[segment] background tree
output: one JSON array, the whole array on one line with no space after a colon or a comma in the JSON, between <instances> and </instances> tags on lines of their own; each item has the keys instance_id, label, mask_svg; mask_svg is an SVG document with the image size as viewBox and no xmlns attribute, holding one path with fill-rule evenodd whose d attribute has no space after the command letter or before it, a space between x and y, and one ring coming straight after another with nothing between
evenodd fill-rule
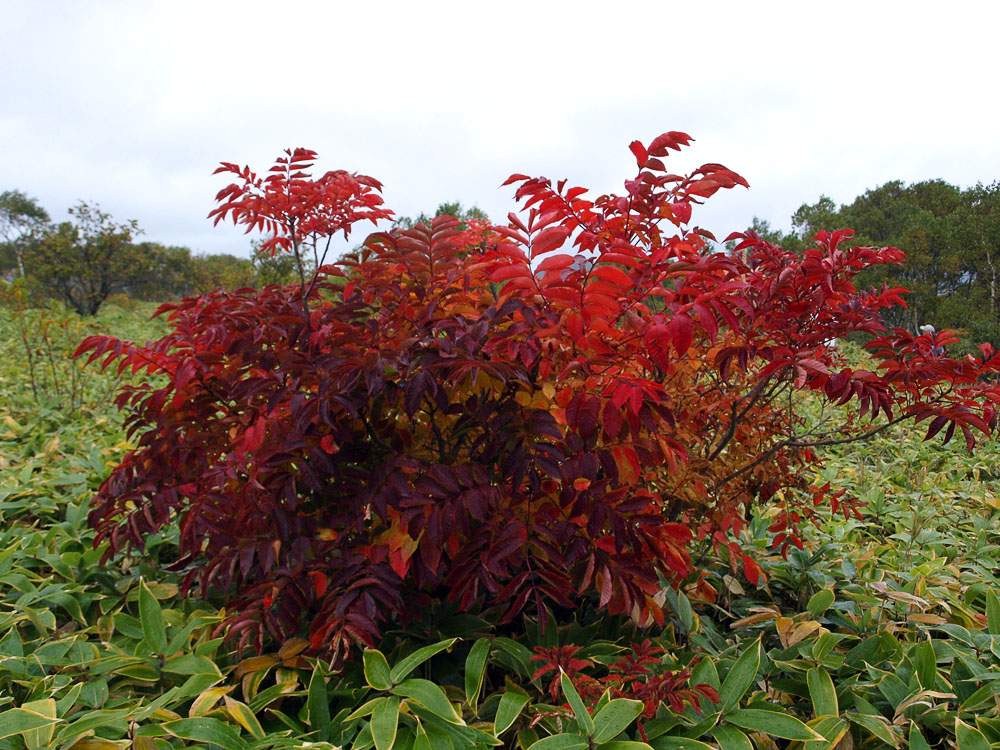
<instances>
[{"instance_id":1,"label":"background tree","mask_svg":"<svg viewBox=\"0 0 1000 750\"><path fill-rule=\"evenodd\" d=\"M0 273L6 273L16 266L18 276L25 277L23 258L24 246L30 237L42 229L49 221L49 216L45 209L38 204L37 200L18 190L8 190L0 194L0 263Z\"/></svg>"},{"instance_id":2,"label":"background tree","mask_svg":"<svg viewBox=\"0 0 1000 750\"><path fill-rule=\"evenodd\" d=\"M295 259L292 255L285 253L273 253L264 249L261 241L253 241L250 261L255 275L255 286L260 288L274 284L281 285L287 285L299 281ZM312 259L308 258L303 258L306 274L311 276L314 271Z\"/></svg>"},{"instance_id":3,"label":"background tree","mask_svg":"<svg viewBox=\"0 0 1000 750\"><path fill-rule=\"evenodd\" d=\"M924 324L957 330L963 336L965 348L970 349L972 342L985 341L1000 345L1000 210L1000 184L981 185L965 190L941 180L929 180L909 185L897 180L867 191L852 202L838 207L830 197L823 195L814 203L801 205L792 216L792 232L784 233L771 227L768 222L755 217L750 230L762 239L799 253L811 246L817 232L851 227L856 230L856 243L878 247L891 246L906 248L907 263L874 267L857 277L859 286L867 288L902 286L910 291L906 307L887 308L883 313L885 324L915 332Z\"/></svg>"},{"instance_id":4,"label":"background tree","mask_svg":"<svg viewBox=\"0 0 1000 750\"><path fill-rule=\"evenodd\" d=\"M218 254L196 255L192 257L193 269L192 281L199 293L218 289L233 290L257 286L257 278L253 263L250 259L238 257L233 254Z\"/></svg>"},{"instance_id":5,"label":"background tree","mask_svg":"<svg viewBox=\"0 0 1000 750\"><path fill-rule=\"evenodd\" d=\"M130 281L134 284L136 273L136 255L131 240L140 231L135 221L118 224L95 204L81 203L68 211L74 219L49 228L38 240L25 247L25 261L30 273L44 289L84 316L94 315L110 294L128 291Z\"/></svg>"},{"instance_id":6,"label":"background tree","mask_svg":"<svg viewBox=\"0 0 1000 750\"><path fill-rule=\"evenodd\" d=\"M467 228L469 220L486 221L490 218L486 213L474 205L469 208L464 208L460 201L444 202L439 205L432 217L428 217L426 213L422 212L415 218L400 216L393 223L393 228L410 229L421 223L430 225L433 218L444 216L451 216L460 220L459 228L462 232Z\"/></svg>"}]
</instances>

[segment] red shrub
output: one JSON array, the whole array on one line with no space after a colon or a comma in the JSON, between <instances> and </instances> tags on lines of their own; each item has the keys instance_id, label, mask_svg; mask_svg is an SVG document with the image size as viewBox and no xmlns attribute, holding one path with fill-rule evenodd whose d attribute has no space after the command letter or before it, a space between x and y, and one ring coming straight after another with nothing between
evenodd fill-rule
<instances>
[{"instance_id":1,"label":"red shrub","mask_svg":"<svg viewBox=\"0 0 1000 750\"><path fill-rule=\"evenodd\" d=\"M145 347L107 337L88 338L78 350L108 364L167 375L167 384L125 389L117 399L137 444L101 487L91 519L111 554L178 520L186 583L229 590L229 633L262 646L263 630L282 640L308 626L313 649L342 656L353 641L374 644L381 624L441 598L468 610L496 609L502 621L547 603L571 608L590 595L611 613L628 613L639 622L662 621L661 580L679 581L693 573L687 547L695 537L731 547L733 562L755 583L762 573L733 541L750 504L782 497L775 545L797 543L798 526L825 496L808 482L815 446L860 439L899 419L931 420L929 432L989 432L995 420L996 388L979 383L981 374L1000 370L1000 360L985 348L982 359L951 360L939 352L953 339L882 332L880 309L902 303L899 288L858 292L850 278L871 265L903 261L897 248L846 247L850 232L817 235L817 247L798 257L746 233L731 253L718 249L706 231L688 228L693 204L744 179L713 163L684 178L667 173L661 159L690 140L669 132L646 146L632 143L639 169L623 195L588 199L584 189L514 175L526 213L503 227L477 223L462 233L448 216L408 231L371 235L361 250L293 287L211 294L164 307L172 332ZM266 179L226 164L240 181L222 191L214 216L271 232L275 251L315 252L318 265L333 233L386 216L373 179L335 171L313 181L308 172L313 153L297 149L279 162ZM798 418L788 393L802 388L858 409L843 422L807 425ZM871 333L880 373L851 370L825 342L855 332Z\"/></svg>"}]
</instances>

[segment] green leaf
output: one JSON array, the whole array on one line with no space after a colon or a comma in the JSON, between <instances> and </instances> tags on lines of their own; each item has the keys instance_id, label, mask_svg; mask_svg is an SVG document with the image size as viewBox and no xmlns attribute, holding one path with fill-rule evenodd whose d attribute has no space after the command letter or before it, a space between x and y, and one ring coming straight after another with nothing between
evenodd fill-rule
<instances>
[{"instance_id":1,"label":"green leaf","mask_svg":"<svg viewBox=\"0 0 1000 750\"><path fill-rule=\"evenodd\" d=\"M937 679L937 667L936 658L933 646L930 640L923 640L914 647L913 654L914 665L919 684L926 690L934 690Z\"/></svg>"},{"instance_id":2,"label":"green leaf","mask_svg":"<svg viewBox=\"0 0 1000 750\"><path fill-rule=\"evenodd\" d=\"M529 700L529 695L514 687L509 686L500 699L494 722L494 732L498 737L512 725Z\"/></svg>"},{"instance_id":3,"label":"green leaf","mask_svg":"<svg viewBox=\"0 0 1000 750\"><path fill-rule=\"evenodd\" d=\"M372 700L367 701L344 718L344 723L349 723L372 713L374 709L384 698L384 696L371 699Z\"/></svg>"},{"instance_id":4,"label":"green leaf","mask_svg":"<svg viewBox=\"0 0 1000 750\"><path fill-rule=\"evenodd\" d=\"M586 739L578 735L566 733L556 734L539 740L531 745L527 750L582 750L589 745Z\"/></svg>"},{"instance_id":5,"label":"green leaf","mask_svg":"<svg viewBox=\"0 0 1000 750\"><path fill-rule=\"evenodd\" d=\"M391 692L395 695L412 700L437 716L452 724L464 725L463 721L447 698L442 688L436 684L428 680L416 678L410 678L392 688Z\"/></svg>"},{"instance_id":6,"label":"green leaf","mask_svg":"<svg viewBox=\"0 0 1000 750\"><path fill-rule=\"evenodd\" d=\"M593 735L595 728L593 719L568 675L560 668L560 682L565 698L573 710L579 727L589 737Z\"/></svg>"},{"instance_id":7,"label":"green leaf","mask_svg":"<svg viewBox=\"0 0 1000 750\"><path fill-rule=\"evenodd\" d=\"M603 743L615 738L625 730L643 711L643 703L637 700L623 699L614 699L609 702L594 715L592 720L594 728L591 734L591 741L598 743Z\"/></svg>"},{"instance_id":8,"label":"green leaf","mask_svg":"<svg viewBox=\"0 0 1000 750\"><path fill-rule=\"evenodd\" d=\"M693 633L695 626L695 616L687 596L678 590L677 594L678 608L678 616L685 633Z\"/></svg>"},{"instance_id":9,"label":"green leaf","mask_svg":"<svg viewBox=\"0 0 1000 750\"><path fill-rule=\"evenodd\" d=\"M44 726L24 732L22 736L28 750L44 750L49 747L54 733L57 716L55 699L50 698L24 702L21 708L52 720L52 722Z\"/></svg>"},{"instance_id":10,"label":"green leaf","mask_svg":"<svg viewBox=\"0 0 1000 750\"><path fill-rule=\"evenodd\" d=\"M846 634L838 633L824 633L813 642L812 651L812 657L816 662L821 662L830 654L840 641L848 637Z\"/></svg>"},{"instance_id":11,"label":"green leaf","mask_svg":"<svg viewBox=\"0 0 1000 750\"><path fill-rule=\"evenodd\" d=\"M466 699L469 706L475 709L482 686L487 662L491 646L490 639L480 638L474 644L467 657L465 667L465 685Z\"/></svg>"},{"instance_id":12,"label":"green leaf","mask_svg":"<svg viewBox=\"0 0 1000 750\"><path fill-rule=\"evenodd\" d=\"M956 717L955 724L955 733L957 746L958 750L990 750L990 744L983 733L976 728L966 724Z\"/></svg>"},{"instance_id":13,"label":"green leaf","mask_svg":"<svg viewBox=\"0 0 1000 750\"><path fill-rule=\"evenodd\" d=\"M819 734L798 719L786 713L757 709L743 709L734 711L725 715L725 721L741 728L789 740L807 740L824 739Z\"/></svg>"},{"instance_id":14,"label":"green leaf","mask_svg":"<svg viewBox=\"0 0 1000 750\"><path fill-rule=\"evenodd\" d=\"M223 676L218 666L209 658L192 654L185 654L177 657L165 660L162 667L163 671L169 673L186 675L199 674L208 674L213 675L221 679ZM154 672L153 680L158 677ZM117 671L121 673L122 669Z\"/></svg>"},{"instance_id":15,"label":"green leaf","mask_svg":"<svg viewBox=\"0 0 1000 750\"><path fill-rule=\"evenodd\" d=\"M317 732L317 739L321 741L328 741L331 719L325 681L321 668L317 666L312 673L308 687L307 708L307 717L308 723L312 730Z\"/></svg>"},{"instance_id":16,"label":"green leaf","mask_svg":"<svg viewBox=\"0 0 1000 750\"><path fill-rule=\"evenodd\" d=\"M759 637L753 644L742 653L727 675L719 691L721 706L721 710L725 713L736 707L753 682L760 667L761 653L761 641Z\"/></svg>"},{"instance_id":17,"label":"green leaf","mask_svg":"<svg viewBox=\"0 0 1000 750\"><path fill-rule=\"evenodd\" d=\"M689 738L677 736L661 736L650 742L651 746L656 750L716 750L712 746L700 741Z\"/></svg>"},{"instance_id":18,"label":"green leaf","mask_svg":"<svg viewBox=\"0 0 1000 750\"><path fill-rule=\"evenodd\" d=\"M835 592L831 589L822 589L812 596L807 603L807 610L815 617L819 617L832 605L835 600Z\"/></svg>"},{"instance_id":19,"label":"green leaf","mask_svg":"<svg viewBox=\"0 0 1000 750\"><path fill-rule=\"evenodd\" d=\"M418 666L436 654L448 649L456 642L457 638L453 638L420 648L402 659L393 667L389 675L390 681L394 684L402 680L412 672Z\"/></svg>"},{"instance_id":20,"label":"green leaf","mask_svg":"<svg viewBox=\"0 0 1000 750\"><path fill-rule=\"evenodd\" d=\"M149 589L145 581L141 580L138 594L140 615L140 619L145 641L155 654L161 654L166 650L167 644L166 632L160 604Z\"/></svg>"},{"instance_id":21,"label":"green leaf","mask_svg":"<svg viewBox=\"0 0 1000 750\"><path fill-rule=\"evenodd\" d=\"M835 716L839 714L839 709L836 691L831 677L827 671L819 668L810 668L807 674L807 684L814 712L817 717L831 715Z\"/></svg>"},{"instance_id":22,"label":"green leaf","mask_svg":"<svg viewBox=\"0 0 1000 750\"><path fill-rule=\"evenodd\" d=\"M707 684L717 691L721 689L721 684L716 666L713 660L707 656L703 656L698 662L692 671L691 677L689 681L690 685Z\"/></svg>"},{"instance_id":23,"label":"green leaf","mask_svg":"<svg viewBox=\"0 0 1000 750\"><path fill-rule=\"evenodd\" d=\"M644 742L625 740L614 740L598 745L597 750L652 750L651 746Z\"/></svg>"},{"instance_id":24,"label":"green leaf","mask_svg":"<svg viewBox=\"0 0 1000 750\"><path fill-rule=\"evenodd\" d=\"M986 591L986 611L988 626L988 633L995 635L1000 635L1000 599L991 588Z\"/></svg>"},{"instance_id":25,"label":"green leaf","mask_svg":"<svg viewBox=\"0 0 1000 750\"><path fill-rule=\"evenodd\" d=\"M809 726L822 735L824 739L804 742L802 746L803 750L830 750L835 747L849 730L850 726L846 720L836 716L824 716L809 722Z\"/></svg>"},{"instance_id":26,"label":"green leaf","mask_svg":"<svg viewBox=\"0 0 1000 750\"><path fill-rule=\"evenodd\" d=\"M384 655L380 651L372 649L365 649L363 656L363 661L364 673L367 684L374 689L384 691L389 690L392 686L392 682L391 675L388 663Z\"/></svg>"},{"instance_id":27,"label":"green leaf","mask_svg":"<svg viewBox=\"0 0 1000 750\"><path fill-rule=\"evenodd\" d=\"M377 750L391 750L396 738L399 715L399 699L394 696L388 696L381 699L379 703L374 706L370 722L372 736Z\"/></svg>"},{"instance_id":28,"label":"green leaf","mask_svg":"<svg viewBox=\"0 0 1000 750\"><path fill-rule=\"evenodd\" d=\"M415 738L412 750L432 750L429 738L421 723L418 718L415 733Z\"/></svg>"},{"instance_id":29,"label":"green leaf","mask_svg":"<svg viewBox=\"0 0 1000 750\"><path fill-rule=\"evenodd\" d=\"M266 734L261 726L256 716L246 704L232 698L228 695L224 695L223 698L226 709L233 719L256 739L261 740L265 738Z\"/></svg>"},{"instance_id":30,"label":"green leaf","mask_svg":"<svg viewBox=\"0 0 1000 750\"><path fill-rule=\"evenodd\" d=\"M740 730L732 726L725 725L715 727L711 732L713 737L719 745L722 750L753 750L753 747L748 737Z\"/></svg>"},{"instance_id":31,"label":"green leaf","mask_svg":"<svg viewBox=\"0 0 1000 750\"><path fill-rule=\"evenodd\" d=\"M244 750L246 744L231 726L217 719L205 717L182 719L162 723L162 727L170 734L181 739L214 744L226 750Z\"/></svg>"},{"instance_id":32,"label":"green leaf","mask_svg":"<svg viewBox=\"0 0 1000 750\"><path fill-rule=\"evenodd\" d=\"M917 723L911 723L910 728L908 742L908 750L930 750L930 747L926 740L919 729Z\"/></svg>"},{"instance_id":33,"label":"green leaf","mask_svg":"<svg viewBox=\"0 0 1000 750\"><path fill-rule=\"evenodd\" d=\"M45 727L55 723L60 720L45 716L35 711L31 711L21 708L14 708L0 713L0 739Z\"/></svg>"},{"instance_id":34,"label":"green leaf","mask_svg":"<svg viewBox=\"0 0 1000 750\"><path fill-rule=\"evenodd\" d=\"M860 714L851 712L846 714L846 718L851 722L863 728L876 737L892 747L899 747L899 738L890 728L888 723L883 717L869 714Z\"/></svg>"},{"instance_id":35,"label":"green leaf","mask_svg":"<svg viewBox=\"0 0 1000 750\"><path fill-rule=\"evenodd\" d=\"M57 735L57 743L69 746L71 740L95 729L118 722L134 712L128 709L81 711L73 716L81 717L61 727Z\"/></svg>"}]
</instances>

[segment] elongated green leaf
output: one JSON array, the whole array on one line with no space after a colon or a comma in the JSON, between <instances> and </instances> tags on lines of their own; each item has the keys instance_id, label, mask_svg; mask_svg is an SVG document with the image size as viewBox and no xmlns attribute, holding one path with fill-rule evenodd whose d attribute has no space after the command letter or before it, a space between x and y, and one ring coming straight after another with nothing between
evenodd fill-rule
<instances>
[{"instance_id":1,"label":"elongated green leaf","mask_svg":"<svg viewBox=\"0 0 1000 750\"><path fill-rule=\"evenodd\" d=\"M57 722L58 720L38 713L20 708L14 708L0 713L0 739L48 726Z\"/></svg>"},{"instance_id":2,"label":"elongated green leaf","mask_svg":"<svg viewBox=\"0 0 1000 750\"><path fill-rule=\"evenodd\" d=\"M224 695L223 698L227 711L234 720L256 739L260 740L264 739L266 735L256 716L249 708L246 704L232 698L228 695Z\"/></svg>"},{"instance_id":3,"label":"elongated green leaf","mask_svg":"<svg viewBox=\"0 0 1000 750\"><path fill-rule=\"evenodd\" d=\"M650 745L656 750L716 750L712 746L700 741L689 738L677 736L662 736L650 741Z\"/></svg>"},{"instance_id":4,"label":"elongated green leaf","mask_svg":"<svg viewBox=\"0 0 1000 750\"><path fill-rule=\"evenodd\" d=\"M937 667L936 658L933 646L930 640L924 640L917 644L913 650L913 659L918 681L923 688L927 690L934 690L937 682Z\"/></svg>"},{"instance_id":5,"label":"elongated green leaf","mask_svg":"<svg viewBox=\"0 0 1000 750\"><path fill-rule=\"evenodd\" d=\"M22 735L26 747L30 750L46 750L50 745L54 733L57 716L55 699L50 698L24 702L21 708L38 714L52 720L52 722L38 728L26 731Z\"/></svg>"},{"instance_id":6,"label":"elongated green leaf","mask_svg":"<svg viewBox=\"0 0 1000 750\"><path fill-rule=\"evenodd\" d=\"M625 740L613 740L599 745L596 750L653 750L651 746L644 742Z\"/></svg>"},{"instance_id":7,"label":"elongated green leaf","mask_svg":"<svg viewBox=\"0 0 1000 750\"><path fill-rule=\"evenodd\" d=\"M601 708L593 717L593 723L594 729L591 736L592 742L603 743L613 739L623 732L643 711L643 703L637 700L623 699L614 699Z\"/></svg>"},{"instance_id":8,"label":"elongated green leaf","mask_svg":"<svg viewBox=\"0 0 1000 750\"><path fill-rule=\"evenodd\" d=\"M988 627L988 633L995 635L1000 635L1000 599L992 589L988 589L986 593L986 611Z\"/></svg>"},{"instance_id":9,"label":"elongated green leaf","mask_svg":"<svg viewBox=\"0 0 1000 750\"><path fill-rule=\"evenodd\" d=\"M733 726L726 725L715 727L711 732L712 736L720 746L721 750L753 750L753 747L748 737L739 729Z\"/></svg>"},{"instance_id":10,"label":"elongated green leaf","mask_svg":"<svg viewBox=\"0 0 1000 750\"><path fill-rule=\"evenodd\" d=\"M227 750L244 750L246 744L232 727L225 723L216 719L207 717L196 717L165 722L162 726L168 733L179 738L199 742L211 743Z\"/></svg>"},{"instance_id":11,"label":"elongated green leaf","mask_svg":"<svg viewBox=\"0 0 1000 750\"><path fill-rule=\"evenodd\" d=\"M727 712L734 709L752 684L760 667L761 651L761 642L759 637L755 642L742 653L725 678L719 692L722 712Z\"/></svg>"},{"instance_id":12,"label":"elongated green leaf","mask_svg":"<svg viewBox=\"0 0 1000 750\"><path fill-rule=\"evenodd\" d=\"M830 750L835 747L849 730L850 726L846 720L836 716L824 716L809 722L808 725L821 735L824 739L803 742L802 750Z\"/></svg>"},{"instance_id":13,"label":"elongated green leaf","mask_svg":"<svg viewBox=\"0 0 1000 750\"><path fill-rule=\"evenodd\" d=\"M819 617L832 605L835 600L835 592L831 589L822 589L812 596L807 604L807 610L815 617Z\"/></svg>"},{"instance_id":14,"label":"elongated green leaf","mask_svg":"<svg viewBox=\"0 0 1000 750\"><path fill-rule=\"evenodd\" d=\"M370 724L371 731L375 746L379 750L391 750L396 738L399 716L400 701L396 696L386 696L373 708Z\"/></svg>"},{"instance_id":15,"label":"elongated green leaf","mask_svg":"<svg viewBox=\"0 0 1000 750\"><path fill-rule=\"evenodd\" d=\"M725 721L741 728L757 732L762 732L775 737L792 740L805 740L824 739L819 734L798 719L786 713L774 711L755 709L743 709L734 711L725 715Z\"/></svg>"},{"instance_id":16,"label":"elongated green leaf","mask_svg":"<svg viewBox=\"0 0 1000 750\"><path fill-rule=\"evenodd\" d=\"M930 747L920 730L917 724L913 722L910 726L908 742L908 750L930 750Z\"/></svg>"},{"instance_id":17,"label":"elongated green leaf","mask_svg":"<svg viewBox=\"0 0 1000 750\"><path fill-rule=\"evenodd\" d=\"M587 747L588 743L586 739L576 734L563 733L543 738L532 744L528 750L582 750Z\"/></svg>"},{"instance_id":18,"label":"elongated green leaf","mask_svg":"<svg viewBox=\"0 0 1000 750\"><path fill-rule=\"evenodd\" d=\"M712 659L707 657L702 657L698 662L692 671L691 677L689 681L691 685L708 684L719 692L721 684L716 666Z\"/></svg>"},{"instance_id":19,"label":"elongated green leaf","mask_svg":"<svg viewBox=\"0 0 1000 750\"><path fill-rule=\"evenodd\" d=\"M412 700L437 716L452 724L464 725L463 721L447 698L442 688L436 684L428 680L417 678L411 678L395 686L391 691L395 695Z\"/></svg>"},{"instance_id":20,"label":"elongated green leaf","mask_svg":"<svg viewBox=\"0 0 1000 750\"><path fill-rule=\"evenodd\" d=\"M583 732L589 737L593 735L595 727L593 719L568 675L560 669L561 675L560 682L564 696L573 710L578 725Z\"/></svg>"},{"instance_id":21,"label":"elongated green leaf","mask_svg":"<svg viewBox=\"0 0 1000 750\"><path fill-rule=\"evenodd\" d=\"M436 654L448 649L454 644L457 638L452 638L441 642L423 647L417 650L400 660L392 669L389 676L392 683L397 683L401 681L414 670L418 666Z\"/></svg>"},{"instance_id":22,"label":"elongated green leaf","mask_svg":"<svg viewBox=\"0 0 1000 750\"><path fill-rule=\"evenodd\" d=\"M861 727L885 743L893 747L899 747L899 738L891 729L887 721L882 717L869 714L861 714L850 712L845 715L850 722Z\"/></svg>"},{"instance_id":23,"label":"elongated green leaf","mask_svg":"<svg viewBox=\"0 0 1000 750\"><path fill-rule=\"evenodd\" d=\"M990 750L990 744L984 734L976 728L964 723L956 716L955 725L955 733L958 750Z\"/></svg>"},{"instance_id":24,"label":"elongated green leaf","mask_svg":"<svg viewBox=\"0 0 1000 750\"><path fill-rule=\"evenodd\" d=\"M824 633L813 642L812 651L812 656L814 660L821 662L830 654L840 641L848 637L846 634L836 633Z\"/></svg>"},{"instance_id":25,"label":"elongated green leaf","mask_svg":"<svg viewBox=\"0 0 1000 750\"><path fill-rule=\"evenodd\" d=\"M418 718L415 733L415 738L412 750L432 750L429 738L421 723Z\"/></svg>"},{"instance_id":26,"label":"elongated green leaf","mask_svg":"<svg viewBox=\"0 0 1000 750\"><path fill-rule=\"evenodd\" d=\"M509 686L500 699L494 722L494 732L498 737L512 725L529 700L529 696L524 692Z\"/></svg>"},{"instance_id":27,"label":"elongated green leaf","mask_svg":"<svg viewBox=\"0 0 1000 750\"><path fill-rule=\"evenodd\" d=\"M825 669L813 668L807 672L807 684L814 712L817 717L831 715L835 716L839 714L839 709L836 691L831 677Z\"/></svg>"},{"instance_id":28,"label":"elongated green leaf","mask_svg":"<svg viewBox=\"0 0 1000 750\"><path fill-rule=\"evenodd\" d=\"M483 682L485 670L491 647L490 639L480 638L474 644L467 657L465 667L465 688L467 704L472 708L476 707Z\"/></svg>"},{"instance_id":29,"label":"elongated green leaf","mask_svg":"<svg viewBox=\"0 0 1000 750\"><path fill-rule=\"evenodd\" d=\"M307 706L307 717L309 725L313 731L317 732L317 739L321 741L328 741L331 719L325 681L321 668L317 666L311 676L308 689Z\"/></svg>"},{"instance_id":30,"label":"elongated green leaf","mask_svg":"<svg viewBox=\"0 0 1000 750\"><path fill-rule=\"evenodd\" d=\"M388 690L392 687L392 682L391 675L388 663L385 657L380 651L372 649L365 649L363 656L363 661L364 673L367 684L374 689L383 691Z\"/></svg>"},{"instance_id":31,"label":"elongated green leaf","mask_svg":"<svg viewBox=\"0 0 1000 750\"><path fill-rule=\"evenodd\" d=\"M71 740L97 728L121 721L132 712L126 709L83 711L73 715L81 717L60 728L56 738L58 743L67 744Z\"/></svg>"},{"instance_id":32,"label":"elongated green leaf","mask_svg":"<svg viewBox=\"0 0 1000 750\"><path fill-rule=\"evenodd\" d=\"M166 632L160 604L149 589L145 581L140 581L140 585L138 597L139 601L140 619L145 640L154 653L161 654L166 650L167 644Z\"/></svg>"}]
</instances>

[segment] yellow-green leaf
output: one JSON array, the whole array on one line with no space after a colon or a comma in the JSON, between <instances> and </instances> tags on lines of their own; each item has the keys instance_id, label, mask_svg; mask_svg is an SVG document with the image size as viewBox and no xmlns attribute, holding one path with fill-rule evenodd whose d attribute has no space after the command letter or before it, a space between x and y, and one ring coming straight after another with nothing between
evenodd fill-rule
<instances>
[{"instance_id":1,"label":"yellow-green leaf","mask_svg":"<svg viewBox=\"0 0 1000 750\"><path fill-rule=\"evenodd\" d=\"M759 638L742 653L730 670L722 684L719 692L722 712L726 712L736 707L741 699L753 683L759 669L761 656L761 642Z\"/></svg>"},{"instance_id":2,"label":"yellow-green leaf","mask_svg":"<svg viewBox=\"0 0 1000 750\"><path fill-rule=\"evenodd\" d=\"M385 691L392 687L392 681L389 666L385 657L380 651L372 649L365 649L363 656L364 675L368 685L377 690Z\"/></svg>"},{"instance_id":3,"label":"yellow-green leaf","mask_svg":"<svg viewBox=\"0 0 1000 750\"><path fill-rule=\"evenodd\" d=\"M807 674L807 684L815 715L819 717L830 715L835 716L839 714L839 709L836 691L831 677L827 671L820 668L810 668Z\"/></svg>"},{"instance_id":4,"label":"yellow-green leaf","mask_svg":"<svg viewBox=\"0 0 1000 750\"><path fill-rule=\"evenodd\" d=\"M227 711L234 720L256 739L260 740L265 738L266 735L259 721L255 715L246 704L231 698L227 695L223 695L224 701Z\"/></svg>"},{"instance_id":5,"label":"yellow-green leaf","mask_svg":"<svg viewBox=\"0 0 1000 750\"><path fill-rule=\"evenodd\" d=\"M147 585L145 581L141 580L138 597L139 601L140 619L145 641L155 653L161 654L165 651L167 644L166 632L160 604Z\"/></svg>"},{"instance_id":6,"label":"yellow-green leaf","mask_svg":"<svg viewBox=\"0 0 1000 750\"><path fill-rule=\"evenodd\" d=\"M399 699L394 696L388 696L381 699L379 703L375 705L372 714L370 724L372 736L377 750L391 750L395 740L398 726L399 712Z\"/></svg>"}]
</instances>

